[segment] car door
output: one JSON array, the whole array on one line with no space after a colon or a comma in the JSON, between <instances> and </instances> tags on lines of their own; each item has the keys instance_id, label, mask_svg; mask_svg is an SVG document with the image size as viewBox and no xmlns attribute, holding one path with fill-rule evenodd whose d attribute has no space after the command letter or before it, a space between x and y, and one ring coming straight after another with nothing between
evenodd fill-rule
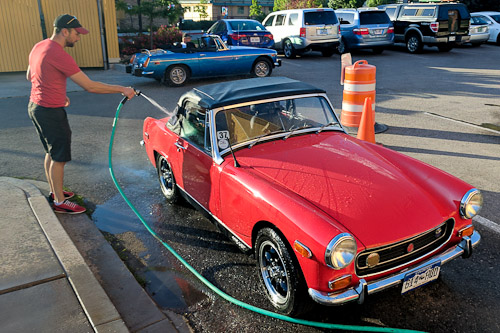
<instances>
[{"instance_id":1,"label":"car door","mask_svg":"<svg viewBox=\"0 0 500 333\"><path fill-rule=\"evenodd\" d=\"M231 63L234 59L232 52L220 43L220 39L216 39L212 37L202 37L203 42L198 54L200 71L201 76L215 76L233 74L234 70Z\"/></svg>"},{"instance_id":2,"label":"car door","mask_svg":"<svg viewBox=\"0 0 500 333\"><path fill-rule=\"evenodd\" d=\"M209 210L209 204L212 194L211 168L213 163L211 152L211 146L209 138L209 129L206 118L206 110L191 102L186 102L179 115L180 119L180 134L178 139L174 144L176 149L172 151L170 161L173 168L177 183L195 200L203 207Z\"/></svg>"}]
</instances>

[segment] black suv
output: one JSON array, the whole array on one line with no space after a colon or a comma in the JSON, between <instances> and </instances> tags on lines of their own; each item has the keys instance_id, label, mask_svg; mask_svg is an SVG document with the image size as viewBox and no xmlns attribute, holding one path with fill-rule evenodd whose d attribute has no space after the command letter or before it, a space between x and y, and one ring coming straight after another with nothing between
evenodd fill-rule
<instances>
[{"instance_id":1,"label":"black suv","mask_svg":"<svg viewBox=\"0 0 500 333\"><path fill-rule=\"evenodd\" d=\"M385 9L389 17L394 24L395 42L404 42L409 53L417 53L423 50L423 45L437 46L439 50L445 52L450 50L456 45L469 42L470 37L468 33L470 22L470 14L467 8L464 4L454 3L417 3L413 4L404 4L384 5L378 7Z\"/></svg>"}]
</instances>

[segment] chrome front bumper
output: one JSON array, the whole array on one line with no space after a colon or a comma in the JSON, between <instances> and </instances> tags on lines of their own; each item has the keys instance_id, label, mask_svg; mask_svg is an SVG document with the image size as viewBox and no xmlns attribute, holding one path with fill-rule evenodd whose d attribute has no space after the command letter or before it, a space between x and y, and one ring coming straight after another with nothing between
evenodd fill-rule
<instances>
[{"instance_id":1,"label":"chrome front bumper","mask_svg":"<svg viewBox=\"0 0 500 333\"><path fill-rule=\"evenodd\" d=\"M329 293L315 290L310 288L308 291L313 300L323 305L341 305L356 300L362 305L366 296L400 284L404 279L406 275L427 266L439 261L444 264L460 256L467 258L472 254L472 250L479 244L481 238L479 232L475 231L470 237L463 237L462 241L456 246L419 264L418 266L411 267L403 271L387 277L378 280L367 282L363 279L360 280L358 286L347 290L335 293Z\"/></svg>"}]
</instances>

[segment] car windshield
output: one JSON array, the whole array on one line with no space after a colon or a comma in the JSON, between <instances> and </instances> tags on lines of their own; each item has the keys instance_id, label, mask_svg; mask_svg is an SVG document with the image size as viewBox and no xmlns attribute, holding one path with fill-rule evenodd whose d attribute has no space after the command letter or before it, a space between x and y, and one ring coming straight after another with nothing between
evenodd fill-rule
<instances>
[{"instance_id":1,"label":"car windshield","mask_svg":"<svg viewBox=\"0 0 500 333\"><path fill-rule=\"evenodd\" d=\"M318 10L320 11L315 11L305 12L304 15L304 23L307 25L323 25L336 24L338 23L337 18L334 12L332 11L326 11Z\"/></svg>"},{"instance_id":2,"label":"car windshield","mask_svg":"<svg viewBox=\"0 0 500 333\"><path fill-rule=\"evenodd\" d=\"M475 16L471 16L472 24L476 25L483 24L487 24L487 22L483 19L480 17Z\"/></svg>"},{"instance_id":3,"label":"car windshield","mask_svg":"<svg viewBox=\"0 0 500 333\"><path fill-rule=\"evenodd\" d=\"M361 25L382 24L386 24L390 23L390 20L388 16L385 12L377 12L373 11L371 12L361 12L359 13L360 19L360 23Z\"/></svg>"},{"instance_id":4,"label":"car windshield","mask_svg":"<svg viewBox=\"0 0 500 333\"><path fill-rule=\"evenodd\" d=\"M253 30L257 30L261 31L266 30L264 26L258 22L256 21L230 21L229 23L233 31L238 31Z\"/></svg>"},{"instance_id":5,"label":"car windshield","mask_svg":"<svg viewBox=\"0 0 500 333\"><path fill-rule=\"evenodd\" d=\"M271 135L279 133L287 133L291 131L295 134L299 129L312 128L317 129L326 124L338 122L337 119L325 98L316 96L314 97L309 97L289 99L250 105L224 110L217 112L215 119L216 123L217 145L220 151L226 150L230 144L234 146L240 143L248 142L262 137L264 135ZM340 129L339 123L330 125L333 128Z\"/></svg>"}]
</instances>

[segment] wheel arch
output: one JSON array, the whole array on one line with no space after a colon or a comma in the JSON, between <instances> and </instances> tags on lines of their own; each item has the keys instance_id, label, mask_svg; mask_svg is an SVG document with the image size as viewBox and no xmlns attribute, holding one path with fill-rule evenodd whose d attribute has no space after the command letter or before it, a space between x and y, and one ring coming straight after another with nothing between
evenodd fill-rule
<instances>
[{"instance_id":1,"label":"wheel arch","mask_svg":"<svg viewBox=\"0 0 500 333\"><path fill-rule=\"evenodd\" d=\"M406 42L410 35L417 35L420 39L422 43L423 41L423 35L421 31L415 27L411 27L411 25L405 32L405 40Z\"/></svg>"}]
</instances>

